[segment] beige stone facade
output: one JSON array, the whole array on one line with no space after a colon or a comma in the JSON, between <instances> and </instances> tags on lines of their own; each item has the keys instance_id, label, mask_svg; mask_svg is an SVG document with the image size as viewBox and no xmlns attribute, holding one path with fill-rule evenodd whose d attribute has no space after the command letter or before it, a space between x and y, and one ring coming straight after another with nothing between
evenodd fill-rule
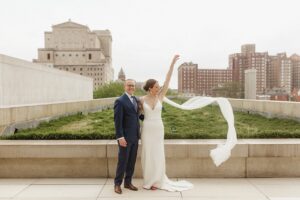
<instances>
[{"instance_id":1,"label":"beige stone facade","mask_svg":"<svg viewBox=\"0 0 300 200\"><path fill-rule=\"evenodd\" d=\"M45 64L45 65L74 73L93 78L94 82L92 86L96 89L107 83L113 81L113 75L114 71L112 65L112 37L109 30L101 30L91 31L87 26L76 23L69 20L67 22L52 26L52 32L45 32L45 42L44 40L45 47L38 49L38 59L32 61Z\"/></svg>"}]
</instances>

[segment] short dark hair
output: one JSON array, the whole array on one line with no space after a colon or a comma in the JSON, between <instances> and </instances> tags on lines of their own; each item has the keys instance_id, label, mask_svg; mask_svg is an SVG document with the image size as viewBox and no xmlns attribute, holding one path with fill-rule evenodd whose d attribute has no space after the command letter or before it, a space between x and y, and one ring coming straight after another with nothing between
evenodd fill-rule
<instances>
[{"instance_id":1,"label":"short dark hair","mask_svg":"<svg viewBox=\"0 0 300 200\"><path fill-rule=\"evenodd\" d=\"M143 88L145 91L149 91L149 89L154 87L154 86L157 82L157 80L153 79L148 79L143 87Z\"/></svg>"},{"instance_id":2,"label":"short dark hair","mask_svg":"<svg viewBox=\"0 0 300 200\"><path fill-rule=\"evenodd\" d=\"M137 82L133 79L127 79L126 78L125 83L128 81L134 81L135 83Z\"/></svg>"}]
</instances>

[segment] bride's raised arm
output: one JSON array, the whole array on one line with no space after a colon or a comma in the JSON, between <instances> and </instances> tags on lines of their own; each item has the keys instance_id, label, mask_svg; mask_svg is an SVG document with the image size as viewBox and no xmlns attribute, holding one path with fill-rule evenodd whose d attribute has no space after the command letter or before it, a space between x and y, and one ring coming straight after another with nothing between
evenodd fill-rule
<instances>
[{"instance_id":1,"label":"bride's raised arm","mask_svg":"<svg viewBox=\"0 0 300 200\"><path fill-rule=\"evenodd\" d=\"M165 96L168 90L171 77L173 72L174 66L178 59L179 59L179 55L175 55L173 58L172 62L169 69L168 73L167 73L165 81L160 91L159 92L159 97L162 101Z\"/></svg>"}]
</instances>

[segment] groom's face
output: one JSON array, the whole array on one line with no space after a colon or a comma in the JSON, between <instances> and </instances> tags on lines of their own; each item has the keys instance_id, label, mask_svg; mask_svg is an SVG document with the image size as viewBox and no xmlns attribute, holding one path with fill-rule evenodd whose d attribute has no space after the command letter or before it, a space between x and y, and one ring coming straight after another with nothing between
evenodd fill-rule
<instances>
[{"instance_id":1,"label":"groom's face","mask_svg":"<svg viewBox=\"0 0 300 200\"><path fill-rule=\"evenodd\" d=\"M135 90L135 81L133 80L126 80L125 83L124 88L125 86L125 90L128 94L133 95L133 94Z\"/></svg>"}]
</instances>

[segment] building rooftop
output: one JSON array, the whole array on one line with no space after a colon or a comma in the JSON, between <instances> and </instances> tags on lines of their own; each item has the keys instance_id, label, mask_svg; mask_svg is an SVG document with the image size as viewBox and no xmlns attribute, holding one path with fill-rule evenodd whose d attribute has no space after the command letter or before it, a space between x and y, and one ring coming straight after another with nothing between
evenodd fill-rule
<instances>
[{"instance_id":1,"label":"building rooftop","mask_svg":"<svg viewBox=\"0 0 300 200\"><path fill-rule=\"evenodd\" d=\"M119 195L113 192L113 179L100 178L68 179L49 179L0 179L0 198L4 200L13 199L45 199L84 200L126 200L130 199L135 200L151 199L160 200L231 200L293 200L300 199L300 178L257 178L245 179L241 178L231 179L227 178L223 179L183 179L193 183L195 187L191 190L180 192L168 192L160 190L153 191L151 190L146 190L142 188L142 179L134 179L132 183L139 188L139 191L131 191L123 188L123 194Z\"/></svg>"}]
</instances>

